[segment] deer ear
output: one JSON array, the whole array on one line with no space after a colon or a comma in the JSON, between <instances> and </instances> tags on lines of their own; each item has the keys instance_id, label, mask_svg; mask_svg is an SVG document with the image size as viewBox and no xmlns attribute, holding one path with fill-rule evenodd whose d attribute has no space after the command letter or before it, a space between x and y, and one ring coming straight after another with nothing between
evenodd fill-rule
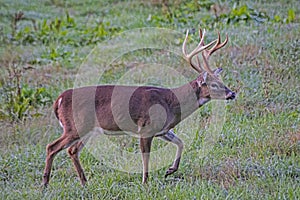
<instances>
[{"instance_id":1,"label":"deer ear","mask_svg":"<svg viewBox=\"0 0 300 200\"><path fill-rule=\"evenodd\" d=\"M219 76L219 74L224 70L222 68L218 68L214 70L214 75Z\"/></svg>"},{"instance_id":2,"label":"deer ear","mask_svg":"<svg viewBox=\"0 0 300 200\"><path fill-rule=\"evenodd\" d=\"M205 71L203 74L203 83L205 83L207 78L207 74L209 74Z\"/></svg>"},{"instance_id":3,"label":"deer ear","mask_svg":"<svg viewBox=\"0 0 300 200\"><path fill-rule=\"evenodd\" d=\"M200 77L197 79L198 86L201 87L205 82L206 84L207 72L203 72L202 76L198 76Z\"/></svg>"}]
</instances>

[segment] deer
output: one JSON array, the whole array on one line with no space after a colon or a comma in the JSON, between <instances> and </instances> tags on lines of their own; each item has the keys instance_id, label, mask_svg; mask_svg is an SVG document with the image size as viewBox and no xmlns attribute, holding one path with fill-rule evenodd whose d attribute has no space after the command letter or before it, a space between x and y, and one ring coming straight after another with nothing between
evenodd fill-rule
<instances>
[{"instance_id":1,"label":"deer","mask_svg":"<svg viewBox=\"0 0 300 200\"><path fill-rule=\"evenodd\" d=\"M130 133L139 138L139 143L143 166L142 183L147 183L149 171L149 162L152 140L156 137L177 146L175 158L172 164L165 173L165 178L178 170L184 146L183 142L174 132L174 127L194 112L205 104L214 99L223 100L234 100L237 94L224 85L219 76L223 68L212 70L208 63L209 59L212 54L226 45L228 41L228 34L222 43L219 31L218 38L206 45L204 43L205 32L200 29L199 32L200 41L197 47L189 53L187 53L186 46L188 39L189 31L187 30L182 47L183 57L188 63L198 74L197 78L179 87L171 88L148 86L103 85L87 86L67 90L62 93L53 104L54 113L63 129L62 135L55 141L47 145L46 150L46 158L42 184L46 188L49 182L52 164L55 157L59 152L66 148L76 170L82 186L86 184L87 180L79 159L79 153L84 146L86 140L85 136L95 129L99 130L106 135L116 135L121 132L125 134ZM200 64L199 55L201 53L203 62L203 66Z\"/></svg>"}]
</instances>

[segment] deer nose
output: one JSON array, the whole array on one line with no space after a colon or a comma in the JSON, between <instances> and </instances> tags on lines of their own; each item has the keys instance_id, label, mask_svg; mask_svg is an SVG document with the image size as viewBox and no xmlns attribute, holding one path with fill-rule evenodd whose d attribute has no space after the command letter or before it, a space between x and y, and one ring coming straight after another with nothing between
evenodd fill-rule
<instances>
[{"instance_id":1,"label":"deer nose","mask_svg":"<svg viewBox=\"0 0 300 200\"><path fill-rule=\"evenodd\" d=\"M236 95L236 93L234 92L232 92L232 99L235 99Z\"/></svg>"},{"instance_id":2,"label":"deer nose","mask_svg":"<svg viewBox=\"0 0 300 200\"><path fill-rule=\"evenodd\" d=\"M228 92L226 96L226 100L231 100L235 99L236 95L236 93L231 91L229 92Z\"/></svg>"}]
</instances>

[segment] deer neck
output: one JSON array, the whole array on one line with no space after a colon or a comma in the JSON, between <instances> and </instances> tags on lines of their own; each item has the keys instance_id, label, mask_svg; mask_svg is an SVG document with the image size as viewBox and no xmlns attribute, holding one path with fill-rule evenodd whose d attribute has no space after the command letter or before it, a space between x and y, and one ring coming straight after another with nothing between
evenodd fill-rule
<instances>
[{"instance_id":1,"label":"deer neck","mask_svg":"<svg viewBox=\"0 0 300 200\"><path fill-rule=\"evenodd\" d=\"M178 100L180 105L180 109L177 110L180 112L182 120L183 119L187 117L200 107L209 101L211 99L205 97L204 91L199 86L196 79L186 84L176 88L172 89L173 92L176 96Z\"/></svg>"}]
</instances>

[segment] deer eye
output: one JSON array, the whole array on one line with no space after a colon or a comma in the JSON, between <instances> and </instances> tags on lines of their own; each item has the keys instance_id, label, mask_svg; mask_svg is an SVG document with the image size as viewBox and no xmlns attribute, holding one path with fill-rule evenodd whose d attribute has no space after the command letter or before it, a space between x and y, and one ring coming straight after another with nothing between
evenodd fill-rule
<instances>
[{"instance_id":1,"label":"deer eye","mask_svg":"<svg viewBox=\"0 0 300 200\"><path fill-rule=\"evenodd\" d=\"M215 83L211 84L211 87L215 89L219 88L217 87L219 86Z\"/></svg>"}]
</instances>

